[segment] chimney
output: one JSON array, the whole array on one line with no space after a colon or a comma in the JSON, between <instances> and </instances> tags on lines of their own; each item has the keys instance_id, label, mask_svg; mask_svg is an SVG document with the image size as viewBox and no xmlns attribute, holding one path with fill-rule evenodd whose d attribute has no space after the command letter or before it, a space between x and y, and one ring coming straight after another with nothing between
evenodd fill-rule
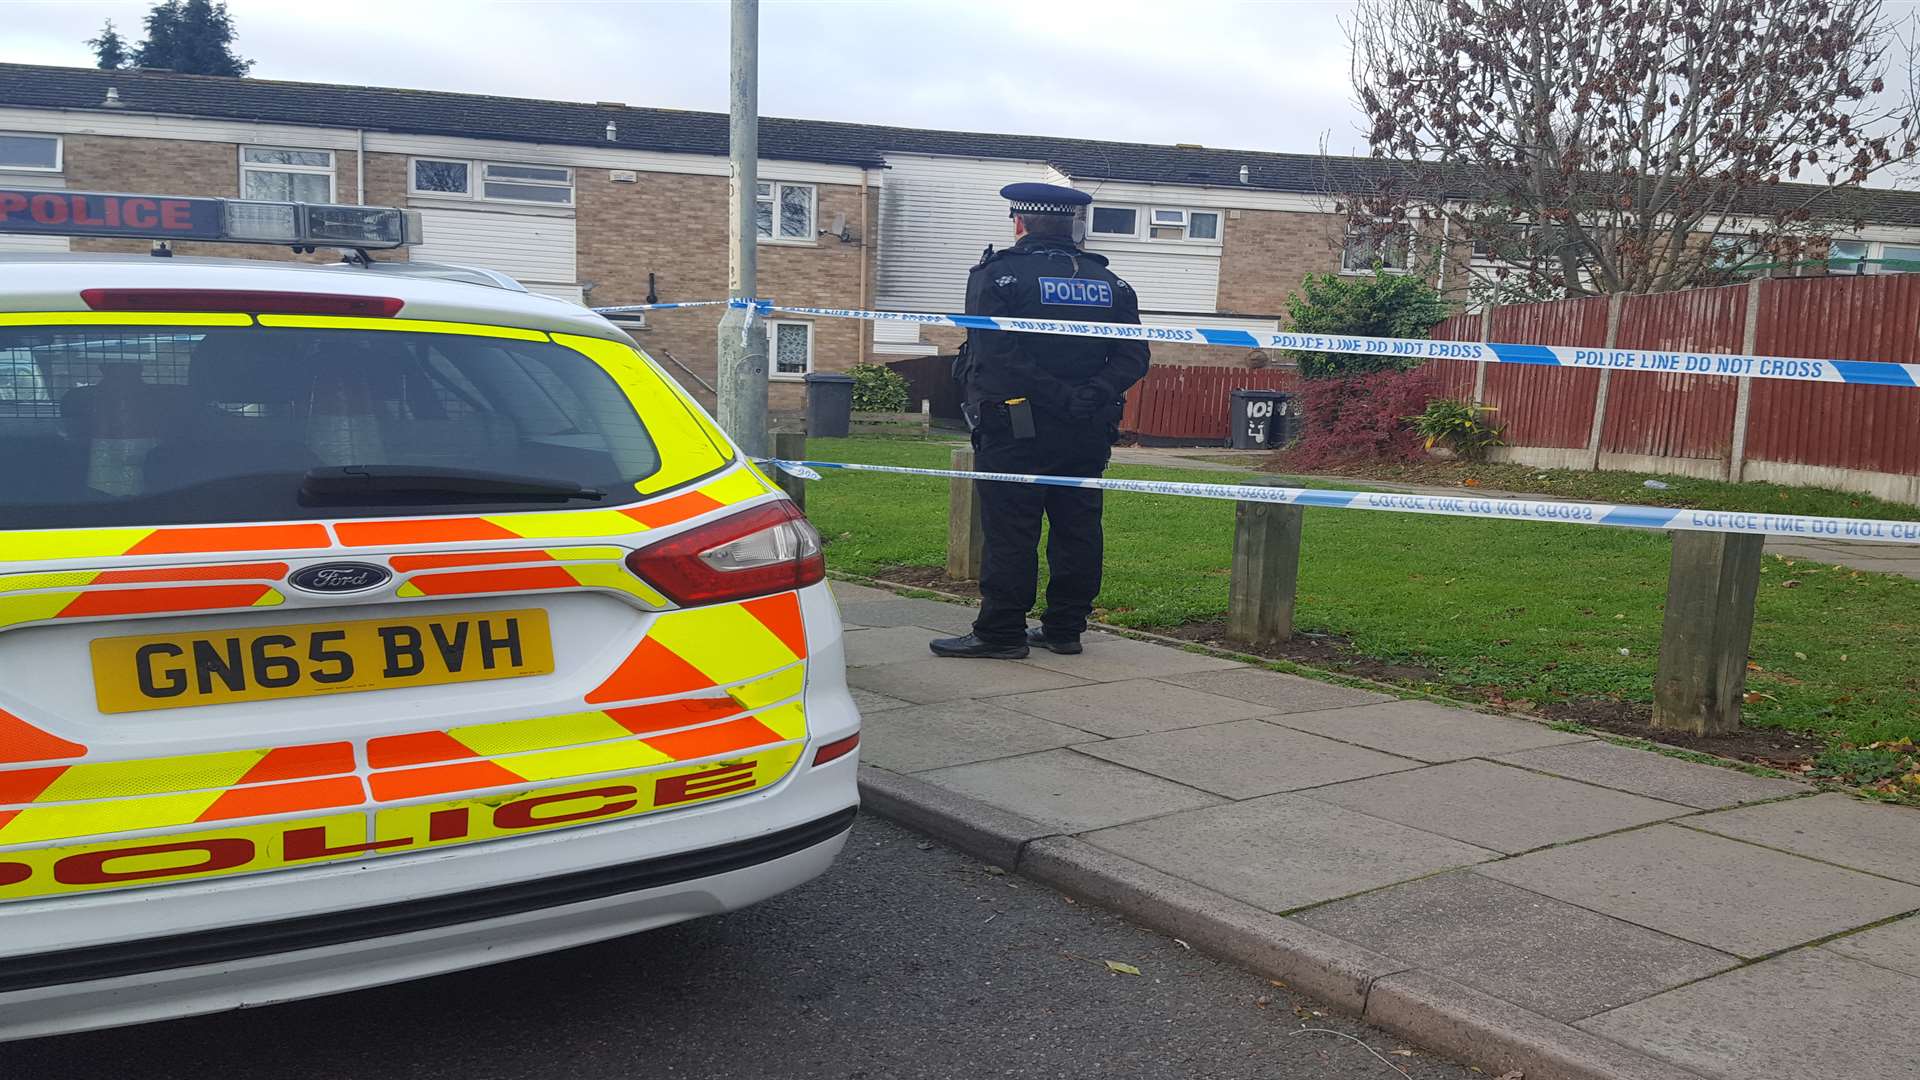
<instances>
[{"instance_id":1,"label":"chimney","mask_svg":"<svg viewBox=\"0 0 1920 1080\"><path fill-rule=\"evenodd\" d=\"M617 141L617 124L610 119L605 126L605 137L607 141L612 142Z\"/></svg>"},{"instance_id":2,"label":"chimney","mask_svg":"<svg viewBox=\"0 0 1920 1080\"><path fill-rule=\"evenodd\" d=\"M102 103L102 107L107 108L124 108L124 104L120 98L116 88L109 86L106 91L105 97Z\"/></svg>"},{"instance_id":3,"label":"chimney","mask_svg":"<svg viewBox=\"0 0 1920 1080\"><path fill-rule=\"evenodd\" d=\"M1242 165L1239 170L1239 182L1244 185L1250 183L1250 166Z\"/></svg>"}]
</instances>

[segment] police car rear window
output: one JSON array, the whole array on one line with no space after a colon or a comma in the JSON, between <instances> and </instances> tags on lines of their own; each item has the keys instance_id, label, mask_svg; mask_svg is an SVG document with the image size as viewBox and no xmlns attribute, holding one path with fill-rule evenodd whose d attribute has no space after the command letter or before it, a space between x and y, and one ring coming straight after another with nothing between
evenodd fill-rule
<instances>
[{"instance_id":1,"label":"police car rear window","mask_svg":"<svg viewBox=\"0 0 1920 1080\"><path fill-rule=\"evenodd\" d=\"M589 358L556 344L450 334L298 328L108 327L0 327L0 528L56 528L130 524L180 524L554 507L552 499L491 494L450 509L447 501L424 497L416 505L304 506L299 491L308 472L334 465L471 470L600 489L606 498L568 507L616 505L637 498L633 485L660 470L661 457L641 418L611 377Z\"/></svg>"}]
</instances>

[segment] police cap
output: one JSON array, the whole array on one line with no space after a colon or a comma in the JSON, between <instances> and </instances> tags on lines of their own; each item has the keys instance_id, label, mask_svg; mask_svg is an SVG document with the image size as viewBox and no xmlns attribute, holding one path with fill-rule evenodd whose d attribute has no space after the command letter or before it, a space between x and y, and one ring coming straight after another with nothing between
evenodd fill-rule
<instances>
[{"instance_id":1,"label":"police cap","mask_svg":"<svg viewBox=\"0 0 1920 1080\"><path fill-rule=\"evenodd\" d=\"M1012 203L1009 216L1017 214L1071 216L1093 201L1091 194L1071 188L1036 182L1024 182L1007 185L999 193Z\"/></svg>"}]
</instances>

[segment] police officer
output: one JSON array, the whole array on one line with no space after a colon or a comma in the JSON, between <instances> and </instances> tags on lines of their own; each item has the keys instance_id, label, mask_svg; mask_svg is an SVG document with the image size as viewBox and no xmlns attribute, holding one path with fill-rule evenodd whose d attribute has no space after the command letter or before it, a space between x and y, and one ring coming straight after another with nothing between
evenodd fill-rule
<instances>
[{"instance_id":1,"label":"police officer","mask_svg":"<svg viewBox=\"0 0 1920 1080\"><path fill-rule=\"evenodd\" d=\"M1117 434L1123 395L1148 369L1149 351L1144 341L972 329L955 373L963 381L978 470L1093 477L1104 472ZM1080 639L1100 588L1103 553L1101 492L1086 488L981 481L978 488L985 538L980 584L982 603L971 634L930 642L934 654L951 657L1021 658L1034 646L1068 654L1081 652ZM1014 246L996 253L990 248L968 277L966 314L1138 324L1138 301L1130 285L1109 271L1105 257L1080 250L1075 229L1092 197L1084 192L1049 184L1019 183L1002 188L1016 226ZM1041 627L1029 631L1026 622L1037 588L1037 551L1043 513L1049 524L1047 551L1050 576Z\"/></svg>"}]
</instances>

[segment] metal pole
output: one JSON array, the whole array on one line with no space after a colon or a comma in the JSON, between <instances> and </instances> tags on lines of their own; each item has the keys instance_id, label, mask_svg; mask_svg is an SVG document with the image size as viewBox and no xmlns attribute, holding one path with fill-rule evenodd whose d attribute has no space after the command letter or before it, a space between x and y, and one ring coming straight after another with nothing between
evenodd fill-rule
<instances>
[{"instance_id":1,"label":"metal pole","mask_svg":"<svg viewBox=\"0 0 1920 1080\"><path fill-rule=\"evenodd\" d=\"M757 107L758 0L731 0L730 101L730 297L749 300L757 298L757 240L755 218L757 191L758 126ZM719 324L717 343L718 420L721 426L748 455L764 457L769 451L768 420L768 363L766 338L752 311L730 306Z\"/></svg>"}]
</instances>

